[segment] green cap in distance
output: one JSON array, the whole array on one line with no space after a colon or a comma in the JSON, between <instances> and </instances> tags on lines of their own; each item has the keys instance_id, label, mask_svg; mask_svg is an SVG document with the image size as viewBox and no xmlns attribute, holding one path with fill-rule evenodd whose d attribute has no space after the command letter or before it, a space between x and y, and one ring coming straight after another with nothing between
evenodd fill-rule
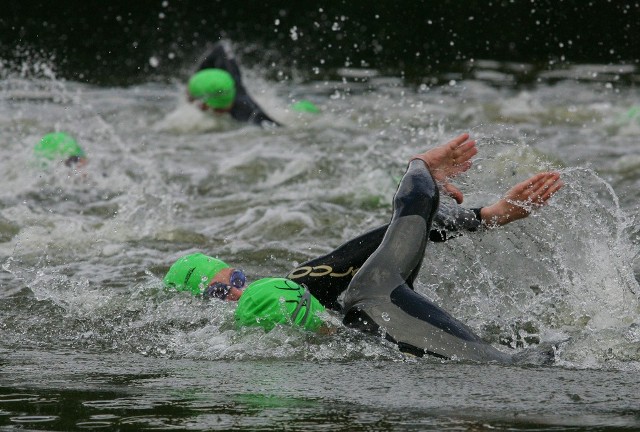
<instances>
[{"instance_id":1,"label":"green cap in distance","mask_svg":"<svg viewBox=\"0 0 640 432\"><path fill-rule=\"evenodd\" d=\"M285 278L264 278L250 284L244 291L239 300L235 315L236 322L240 325L251 326L259 326L268 331L274 328L276 324L288 324L302 327L307 330L315 331L319 329L323 323L318 314L326 310L316 298L312 296L304 286Z\"/></svg>"},{"instance_id":2,"label":"green cap in distance","mask_svg":"<svg viewBox=\"0 0 640 432\"><path fill-rule=\"evenodd\" d=\"M311 113L315 114L320 113L320 109L314 104L311 102L307 100L301 100L291 105L291 107L294 111Z\"/></svg>"},{"instance_id":3,"label":"green cap in distance","mask_svg":"<svg viewBox=\"0 0 640 432\"><path fill-rule=\"evenodd\" d=\"M170 268L163 281L166 287L175 289L179 291L189 291L195 295L201 294L207 287L211 279L220 271L231 266L220 260L200 253L193 253L185 256L177 260Z\"/></svg>"},{"instance_id":4,"label":"green cap in distance","mask_svg":"<svg viewBox=\"0 0 640 432\"><path fill-rule=\"evenodd\" d=\"M231 75L226 71L221 69L212 68L199 71L190 78L188 85L189 94L196 99L200 99L213 109L223 109L231 107L235 98L236 93L235 82Z\"/></svg>"},{"instance_id":5,"label":"green cap in distance","mask_svg":"<svg viewBox=\"0 0 640 432\"><path fill-rule=\"evenodd\" d=\"M58 159L66 159L74 156L82 158L86 157L84 152L73 137L63 132L57 132L44 135L40 141L35 146L34 151L37 157L52 161Z\"/></svg>"},{"instance_id":6,"label":"green cap in distance","mask_svg":"<svg viewBox=\"0 0 640 432\"><path fill-rule=\"evenodd\" d=\"M627 111L625 115L626 119L630 121L635 119L640 125L640 105L636 105L634 106L633 106Z\"/></svg>"}]
</instances>

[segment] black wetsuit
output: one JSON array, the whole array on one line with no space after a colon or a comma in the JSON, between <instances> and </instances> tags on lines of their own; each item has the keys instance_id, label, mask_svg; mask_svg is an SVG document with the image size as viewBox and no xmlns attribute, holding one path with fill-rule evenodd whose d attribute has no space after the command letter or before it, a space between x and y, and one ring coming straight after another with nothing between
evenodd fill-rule
<instances>
[{"instance_id":1,"label":"black wetsuit","mask_svg":"<svg viewBox=\"0 0 640 432\"><path fill-rule=\"evenodd\" d=\"M475 335L472 330L421 295L414 291L413 283L420 269L429 236L433 238L439 230L431 230L432 223L437 214L439 205L439 194L438 189L424 163L417 159L410 163L394 197L394 209L391 221L388 225L369 232L343 245L334 252L309 262L291 272L288 278L307 285L312 294L325 306L333 308L339 307L338 297L348 282L344 298L344 324L384 337L398 344L400 349L417 355L428 354L446 358L455 358L479 361L497 361L510 364L512 357L496 349ZM477 227L480 219L475 215L466 222ZM453 219L442 216L440 223L452 223ZM440 240L446 239L441 235Z\"/></svg>"},{"instance_id":2,"label":"black wetsuit","mask_svg":"<svg viewBox=\"0 0 640 432\"><path fill-rule=\"evenodd\" d=\"M345 291L357 271L380 245L390 224L386 224L348 241L326 255L313 259L302 264L288 274L286 277L308 286L316 298L327 308L340 311L342 308L338 300L339 296ZM459 235L461 231L475 231L481 226L480 213L480 208L468 209L462 207L452 202L440 202L429 233L429 240L436 242L442 242ZM408 282L412 283L416 275Z\"/></svg>"},{"instance_id":3,"label":"black wetsuit","mask_svg":"<svg viewBox=\"0 0 640 432\"><path fill-rule=\"evenodd\" d=\"M247 122L262 126L265 124L280 125L279 123L267 115L262 109L249 95L243 84L240 70L232 51L227 41L220 41L213 46L199 66L198 71L203 69L214 68L222 69L226 71L233 77L236 87L236 96L229 113L235 120L242 122Z\"/></svg>"}]
</instances>

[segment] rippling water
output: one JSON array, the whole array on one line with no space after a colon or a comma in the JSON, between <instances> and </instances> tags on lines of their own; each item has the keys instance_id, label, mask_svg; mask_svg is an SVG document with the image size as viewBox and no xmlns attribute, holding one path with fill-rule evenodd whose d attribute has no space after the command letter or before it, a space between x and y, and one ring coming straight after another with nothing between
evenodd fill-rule
<instances>
[{"instance_id":1,"label":"rippling water","mask_svg":"<svg viewBox=\"0 0 640 432\"><path fill-rule=\"evenodd\" d=\"M249 92L286 128L262 129L208 116L185 103L182 76L170 84L154 82L128 87L98 87L58 79L50 64L33 61L17 72L4 71L0 85L0 126L2 187L0 194L0 426L5 429L58 430L106 428L110 429L361 430L543 430L587 430L637 430L640 426L639 210L640 190L640 119L629 114L640 99L635 68L587 65L538 73L531 84L518 85L516 75L530 66L477 61L468 75L444 74L409 83L371 70L341 69L331 81L296 80L266 81L262 70L245 70ZM335 336L319 336L284 327L265 335L260 329L234 329L232 306L163 291L161 279L171 263L182 254L198 250L225 258L254 278L285 274L297 263L326 252L351 237L387 221L393 192L409 156L466 130L479 140L480 153L473 168L458 181L470 207L493 201L515 183L540 170L560 169L567 185L551 204L531 217L498 230L477 233L429 246L417 288L503 350L523 350L545 342L557 345L555 365L522 367L483 365L407 357L387 343L346 330ZM34 167L32 149L41 136L55 128L74 134L91 159L84 173L60 167L45 172ZM317 116L288 111L290 101L302 98L313 100L323 111Z\"/></svg>"}]
</instances>

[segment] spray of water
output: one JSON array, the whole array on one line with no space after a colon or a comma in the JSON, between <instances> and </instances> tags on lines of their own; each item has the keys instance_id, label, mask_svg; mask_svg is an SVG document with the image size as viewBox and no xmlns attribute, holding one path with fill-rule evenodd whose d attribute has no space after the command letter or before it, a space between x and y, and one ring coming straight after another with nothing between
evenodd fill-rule
<instances>
[{"instance_id":1,"label":"spray of water","mask_svg":"<svg viewBox=\"0 0 640 432\"><path fill-rule=\"evenodd\" d=\"M408 157L474 123L481 153L473 169L458 180L470 207L497 200L510 186L540 170L557 169L567 185L548 205L527 219L499 229L466 234L447 243L429 245L417 288L490 341L519 350L546 341L558 345L560 364L598 368L639 362L638 284L632 268L637 261L637 224L609 181L593 168L570 165L572 151L559 146L553 150L526 138L538 128L544 136L567 136L586 114L544 128L545 119L559 111L545 112L541 91L512 96L499 106L497 91L481 82L413 90L396 80L374 75L365 83L326 82L286 89L253 80L262 105L288 124L286 128L265 130L204 118L183 101L181 87L152 83L130 88L99 88L58 80L48 60L10 70L3 68L0 105L5 133L0 138L8 156L0 162L6 186L0 194L0 258L2 262L2 344L133 353L180 358L300 358L309 360L374 358L403 359L393 345L345 329L335 336L310 335L288 327L266 334L258 329L235 329L232 306L165 291L160 280L172 261L184 253L199 250L224 257L256 277L285 274L294 264L325 252L353 236L388 221L391 197ZM87 173L75 172L61 166L45 173L29 166L33 144L50 129L72 131L90 157ZM291 93L324 97L322 116L310 118L286 111L287 101ZM518 106L508 125L482 124L509 104Z\"/></svg>"}]
</instances>

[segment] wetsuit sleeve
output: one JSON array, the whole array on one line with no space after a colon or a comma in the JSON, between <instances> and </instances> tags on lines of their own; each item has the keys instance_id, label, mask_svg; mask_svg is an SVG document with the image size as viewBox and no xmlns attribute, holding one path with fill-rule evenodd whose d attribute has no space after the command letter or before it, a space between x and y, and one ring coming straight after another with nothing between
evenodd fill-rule
<instances>
[{"instance_id":1,"label":"wetsuit sleeve","mask_svg":"<svg viewBox=\"0 0 640 432\"><path fill-rule=\"evenodd\" d=\"M234 103L230 111L230 115L236 120L239 121L251 123L261 126L265 123L280 126L282 125L267 115L261 108L246 92L244 95L237 95L234 101Z\"/></svg>"},{"instance_id":2,"label":"wetsuit sleeve","mask_svg":"<svg viewBox=\"0 0 640 432\"><path fill-rule=\"evenodd\" d=\"M412 160L394 196L393 205L394 210L391 221L380 245L367 260L351 282L345 296L345 310L348 310L364 298L389 295L385 292L401 285L411 286L420 268L427 242L427 236L439 204L439 191L424 163L419 160Z\"/></svg>"},{"instance_id":3,"label":"wetsuit sleeve","mask_svg":"<svg viewBox=\"0 0 640 432\"><path fill-rule=\"evenodd\" d=\"M452 200L442 200L439 208L434 218L429 237L431 241L438 242L443 242L462 234L462 231L476 231L481 227L480 208L473 208L469 209L460 206Z\"/></svg>"},{"instance_id":4,"label":"wetsuit sleeve","mask_svg":"<svg viewBox=\"0 0 640 432\"><path fill-rule=\"evenodd\" d=\"M212 68L216 68L226 70L234 79L236 86L236 97L229 113L237 121L252 123L261 126L266 122L276 125L281 125L267 115L262 109L251 97L248 93L243 83L239 66L236 61L232 49L227 41L220 41L214 45L199 66L197 70Z\"/></svg>"},{"instance_id":5,"label":"wetsuit sleeve","mask_svg":"<svg viewBox=\"0 0 640 432\"><path fill-rule=\"evenodd\" d=\"M236 88L237 94L245 94L246 90L243 85L240 70L228 42L225 41L221 41L215 44L198 66L197 71L213 68L225 70L232 76L236 84Z\"/></svg>"},{"instance_id":6,"label":"wetsuit sleeve","mask_svg":"<svg viewBox=\"0 0 640 432\"><path fill-rule=\"evenodd\" d=\"M387 224L366 233L347 242L328 254L306 262L289 273L287 278L307 286L311 293L326 307L330 309L339 310L340 306L338 298L346 289L358 270L380 245L389 226ZM419 164L425 165L423 162L418 161L411 164L413 168L407 171L405 177L413 179L411 186L407 186L408 180L401 184L398 190L408 193L408 189L419 189L421 177L424 183L424 175L428 176L428 182L432 183L430 175L424 166L420 171ZM407 282L411 287L419 266L407 277ZM412 200L410 207L417 211L422 211L414 208L420 205L419 200ZM400 205L402 198L400 202L395 206L406 212L408 205ZM396 197L405 195L397 192Z\"/></svg>"}]
</instances>

